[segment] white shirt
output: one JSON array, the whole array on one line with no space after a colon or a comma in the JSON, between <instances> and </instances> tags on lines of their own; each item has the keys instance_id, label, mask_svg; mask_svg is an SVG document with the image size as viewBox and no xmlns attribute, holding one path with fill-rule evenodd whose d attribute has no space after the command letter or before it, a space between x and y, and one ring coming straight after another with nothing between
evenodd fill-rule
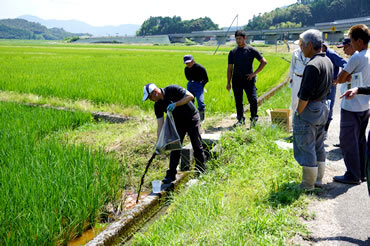
<instances>
[{"instance_id":1,"label":"white shirt","mask_svg":"<svg viewBox=\"0 0 370 246\"><path fill-rule=\"evenodd\" d=\"M294 74L297 74L301 76L303 75L303 72L308 62L309 62L310 58L306 58L300 48L297 49L292 52L292 57L290 67L289 76L292 80Z\"/></svg>"},{"instance_id":2,"label":"white shirt","mask_svg":"<svg viewBox=\"0 0 370 246\"><path fill-rule=\"evenodd\" d=\"M350 57L347 64L343 69L350 74L361 73L362 77L362 86L370 86L370 50L363 50L360 52L356 53ZM356 95L353 99L349 100L343 99L341 102L341 108L353 112L361 112L365 111L369 109L369 105L370 95L363 95L359 94L361 95ZM348 83L344 83L341 87L341 93L343 94L348 88Z\"/></svg>"}]
</instances>

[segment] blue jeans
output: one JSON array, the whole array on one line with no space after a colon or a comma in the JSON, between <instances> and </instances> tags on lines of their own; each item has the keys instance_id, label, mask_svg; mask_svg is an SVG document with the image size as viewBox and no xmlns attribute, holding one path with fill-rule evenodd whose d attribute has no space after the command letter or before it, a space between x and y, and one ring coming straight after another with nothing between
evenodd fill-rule
<instances>
[{"instance_id":1,"label":"blue jeans","mask_svg":"<svg viewBox=\"0 0 370 246\"><path fill-rule=\"evenodd\" d=\"M312 167L316 167L318 162L325 162L326 156L324 145L324 128L327 121L328 115L328 108L325 102L309 102L303 112L299 115L295 112L293 119L293 146L294 156L297 162L302 166Z\"/></svg>"},{"instance_id":2,"label":"blue jeans","mask_svg":"<svg viewBox=\"0 0 370 246\"><path fill-rule=\"evenodd\" d=\"M204 88L202 83L198 82L188 82L187 86L187 90L192 93L197 100L198 105L198 109L199 111L203 111L205 110L204 95ZM194 99L193 102L194 104Z\"/></svg>"},{"instance_id":3,"label":"blue jeans","mask_svg":"<svg viewBox=\"0 0 370 246\"><path fill-rule=\"evenodd\" d=\"M330 106L328 118L327 122L325 126L325 131L328 131L329 126L331 121L332 121L333 107L335 102L336 92L336 85L332 85L331 88L330 93L327 97L327 98L325 99L330 100Z\"/></svg>"}]
</instances>

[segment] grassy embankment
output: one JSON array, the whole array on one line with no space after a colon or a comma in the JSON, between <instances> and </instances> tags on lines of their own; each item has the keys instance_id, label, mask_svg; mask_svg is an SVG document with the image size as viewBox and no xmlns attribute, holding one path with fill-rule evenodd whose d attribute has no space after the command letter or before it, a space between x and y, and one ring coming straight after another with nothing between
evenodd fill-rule
<instances>
[{"instance_id":1,"label":"grassy embankment","mask_svg":"<svg viewBox=\"0 0 370 246\"><path fill-rule=\"evenodd\" d=\"M0 245L48 245L63 244L93 225L104 216L104 206L109 202L114 202L120 194L125 182L124 171L125 167L108 155L98 150L93 151L82 145L61 144L55 136L68 129L73 129L92 121L91 116L87 114L66 112L22 106L10 103L0 103L0 166Z\"/></svg>"},{"instance_id":2,"label":"grassy embankment","mask_svg":"<svg viewBox=\"0 0 370 246\"><path fill-rule=\"evenodd\" d=\"M136 235L135 245L286 245L293 236L298 233L305 235L307 232L304 227L298 220L299 216L307 217L305 210L305 200L298 188L300 176L300 168L293 158L292 150L281 150L273 141L288 135L274 128L259 125L249 132L239 128L224 135L220 144L223 150L218 159L207 162L210 169L207 175L202 176L198 183L184 192L173 197L173 202L166 214L149 227L148 231Z\"/></svg>"}]
</instances>

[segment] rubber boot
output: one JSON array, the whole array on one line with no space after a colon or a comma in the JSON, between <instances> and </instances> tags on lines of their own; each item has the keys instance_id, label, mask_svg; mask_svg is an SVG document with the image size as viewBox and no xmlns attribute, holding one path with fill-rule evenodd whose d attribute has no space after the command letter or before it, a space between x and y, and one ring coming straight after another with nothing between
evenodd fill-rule
<instances>
[{"instance_id":1,"label":"rubber boot","mask_svg":"<svg viewBox=\"0 0 370 246\"><path fill-rule=\"evenodd\" d=\"M251 121L250 126L252 128L256 126L258 119L258 117L251 117L250 120Z\"/></svg>"},{"instance_id":2,"label":"rubber boot","mask_svg":"<svg viewBox=\"0 0 370 246\"><path fill-rule=\"evenodd\" d=\"M323 186L322 181L324 176L325 170L325 162L317 162L318 166L317 178L315 184L316 187L320 187L321 188Z\"/></svg>"},{"instance_id":3,"label":"rubber boot","mask_svg":"<svg viewBox=\"0 0 370 246\"><path fill-rule=\"evenodd\" d=\"M204 122L205 116L205 111L199 111L200 117L200 121L203 122Z\"/></svg>"},{"instance_id":4,"label":"rubber boot","mask_svg":"<svg viewBox=\"0 0 370 246\"><path fill-rule=\"evenodd\" d=\"M308 191L312 191L315 187L315 183L317 178L318 168L319 167L309 167L303 166L302 169L302 183L300 184L300 188L305 190Z\"/></svg>"}]
</instances>

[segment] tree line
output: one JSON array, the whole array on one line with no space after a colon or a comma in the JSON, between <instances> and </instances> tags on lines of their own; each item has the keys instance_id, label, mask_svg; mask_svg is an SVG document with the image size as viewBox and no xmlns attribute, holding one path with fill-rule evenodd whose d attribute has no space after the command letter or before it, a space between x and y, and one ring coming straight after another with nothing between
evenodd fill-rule
<instances>
[{"instance_id":1,"label":"tree line","mask_svg":"<svg viewBox=\"0 0 370 246\"><path fill-rule=\"evenodd\" d=\"M59 40L67 38L71 38L77 36L89 35L90 34L77 33L73 33L67 32L61 28L51 28L49 29L42 25L38 23L32 22L22 19L2 19L0 22L0 39L27 39L50 40Z\"/></svg>"},{"instance_id":2,"label":"tree line","mask_svg":"<svg viewBox=\"0 0 370 246\"><path fill-rule=\"evenodd\" d=\"M186 20L182 21L181 17L177 16L169 17L162 17L159 16L155 17L151 17L143 22L140 28L137 32L137 36L152 35L170 34L181 33L189 33L194 31L213 30L219 30L218 25L213 22L209 17L199 18L190 20Z\"/></svg>"},{"instance_id":3,"label":"tree line","mask_svg":"<svg viewBox=\"0 0 370 246\"><path fill-rule=\"evenodd\" d=\"M316 23L325 22L330 22L336 20L361 17L370 16L370 0L298 0L296 3L284 8L279 8L267 13L255 15L253 17L244 28L246 30L258 30L265 29L286 28L308 26L312 26Z\"/></svg>"}]
</instances>

